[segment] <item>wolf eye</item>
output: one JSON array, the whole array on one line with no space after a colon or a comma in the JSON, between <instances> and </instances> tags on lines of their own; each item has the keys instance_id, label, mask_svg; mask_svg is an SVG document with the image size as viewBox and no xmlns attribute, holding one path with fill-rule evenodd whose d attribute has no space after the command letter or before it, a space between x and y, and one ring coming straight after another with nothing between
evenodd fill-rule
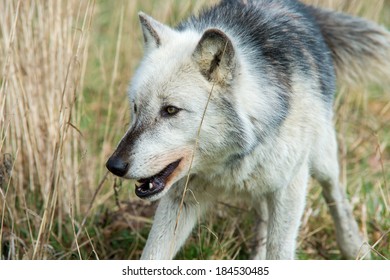
<instances>
[{"instance_id":1,"label":"wolf eye","mask_svg":"<svg viewBox=\"0 0 390 280\"><path fill-rule=\"evenodd\" d=\"M163 108L161 113L163 117L168 117L176 115L181 109L178 108L174 106L167 106L163 107Z\"/></svg>"},{"instance_id":2,"label":"wolf eye","mask_svg":"<svg viewBox=\"0 0 390 280\"><path fill-rule=\"evenodd\" d=\"M137 106L134 102L133 110L136 115L137 112Z\"/></svg>"}]
</instances>

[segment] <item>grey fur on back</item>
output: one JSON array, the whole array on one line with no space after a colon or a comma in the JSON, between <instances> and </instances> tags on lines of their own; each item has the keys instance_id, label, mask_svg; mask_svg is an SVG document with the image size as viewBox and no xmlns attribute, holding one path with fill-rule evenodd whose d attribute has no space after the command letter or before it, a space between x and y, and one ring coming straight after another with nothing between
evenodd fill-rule
<instances>
[{"instance_id":1,"label":"grey fur on back","mask_svg":"<svg viewBox=\"0 0 390 280\"><path fill-rule=\"evenodd\" d=\"M295 0L223 0L214 8L206 10L197 17L193 17L179 25L177 29L194 28L198 30L204 30L209 27L228 28L236 35L248 43L256 44L263 52L264 56L271 61L280 73L288 73L289 61L298 61L292 58L300 57L301 65L304 69L306 57L302 50L307 48L311 51L322 78L323 93L330 101L333 92L331 63L326 53L330 51L337 75L340 80L350 84L362 81L379 81L387 80L390 75L390 69L386 63L390 58L390 33L383 27L371 21L346 14L304 4ZM289 76L277 77L284 87L289 84ZM267 40L273 40L271 49L268 48ZM315 36L320 32L323 36ZM280 14L275 16L275 12ZM326 43L325 47L322 40Z\"/></svg>"},{"instance_id":2,"label":"grey fur on back","mask_svg":"<svg viewBox=\"0 0 390 280\"><path fill-rule=\"evenodd\" d=\"M255 66L261 69L255 69L265 75L271 84L279 84L280 99L286 102L285 107L288 107L288 97L287 92L291 92L291 76L295 73L299 72L308 79L313 79L313 67L317 69L319 82L323 99L331 105L335 89L335 76L331 53L321 34L320 29L306 5L294 0L249 0L245 1L233 0L224 0L214 7L204 10L197 16L193 16L179 25L177 29L194 29L199 32L203 32L209 28L218 28L230 35L238 45L237 49L247 49L251 60ZM285 113L289 108L284 108Z\"/></svg>"}]
</instances>

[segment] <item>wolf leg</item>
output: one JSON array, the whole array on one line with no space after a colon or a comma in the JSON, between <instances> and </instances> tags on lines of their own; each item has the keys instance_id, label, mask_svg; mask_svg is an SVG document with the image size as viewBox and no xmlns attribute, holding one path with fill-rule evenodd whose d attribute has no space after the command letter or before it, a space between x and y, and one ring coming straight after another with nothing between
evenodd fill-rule
<instances>
[{"instance_id":1,"label":"wolf leg","mask_svg":"<svg viewBox=\"0 0 390 280\"><path fill-rule=\"evenodd\" d=\"M255 234L253 242L251 258L254 259L262 260L266 259L266 246L267 242L268 220L268 208L267 201L266 197L262 197L256 202L259 204L255 205L256 214L255 212L256 217Z\"/></svg>"},{"instance_id":2,"label":"wolf leg","mask_svg":"<svg viewBox=\"0 0 390 280\"><path fill-rule=\"evenodd\" d=\"M293 259L294 257L296 244L296 238L298 233L301 217L303 213L305 202L308 177L308 166L307 163L302 165L300 170L287 188L280 189L268 195L268 203L269 217L267 243L267 259Z\"/></svg>"},{"instance_id":3,"label":"wolf leg","mask_svg":"<svg viewBox=\"0 0 390 280\"><path fill-rule=\"evenodd\" d=\"M172 194L168 194L162 198L157 208L152 227L142 254L141 259L145 260L158 259L172 259L184 243L191 232L198 219L206 209L208 204L205 200L201 200L201 198L197 196L197 202L192 194L187 194L181 208L181 196Z\"/></svg>"},{"instance_id":4,"label":"wolf leg","mask_svg":"<svg viewBox=\"0 0 390 280\"><path fill-rule=\"evenodd\" d=\"M360 235L357 223L353 215L351 206L345 196L345 193L340 186L339 181L339 166L337 156L337 144L334 129L330 126L323 137L320 137L325 141L319 141L314 153L313 160L313 172L314 178L320 182L323 191L323 195L328 206L335 225L337 242L343 256L349 259L355 259L367 253L368 249L363 246L363 241ZM369 258L369 255L365 256Z\"/></svg>"}]
</instances>

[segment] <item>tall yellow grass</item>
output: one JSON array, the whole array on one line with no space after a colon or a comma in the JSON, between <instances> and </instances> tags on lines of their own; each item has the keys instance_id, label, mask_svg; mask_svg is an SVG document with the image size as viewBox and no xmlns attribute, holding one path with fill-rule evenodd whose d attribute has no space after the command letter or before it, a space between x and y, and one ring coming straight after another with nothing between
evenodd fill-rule
<instances>
[{"instance_id":1,"label":"tall yellow grass","mask_svg":"<svg viewBox=\"0 0 390 280\"><path fill-rule=\"evenodd\" d=\"M120 241L114 233L123 229L132 232L142 247L145 236L136 224L149 225L151 215L148 206L142 205L137 210L122 201L132 200L132 187L120 189L121 183L105 172L104 162L125 130L129 119L125 93L128 82L142 54L142 38L139 30L137 12L142 9L164 23L175 24L190 12L198 10L210 1L155 1L87 1L0 0L0 227L0 259L137 258L141 250L136 246L130 249L114 247L110 240ZM344 183L348 185L357 214L363 229L373 243L378 240L379 254L389 254L388 241L388 224L380 220L389 218L389 190L384 181L388 179L390 133L386 124L390 120L389 89L381 89L381 97L372 100L366 89L351 93L345 88L336 101L337 123L340 130L341 156ZM212 222L232 209L221 203L219 214L211 217L197 238L213 252L207 258L236 258L248 243L236 225L223 224L222 228L211 231ZM316 248L336 248L334 243L321 244L322 239L333 234L323 232L323 228L331 228L324 203L320 201L319 189L313 188L303 222L301 240L303 253L310 257L318 255ZM365 1L361 0L305 0L305 2L345 11L378 20L389 14L390 0ZM364 175L374 194L366 192L359 173L366 170ZM313 221L313 217L326 221L320 224ZM362 117L364 126L356 128ZM198 241L193 240L189 242L197 247ZM368 163L368 171L363 162Z\"/></svg>"},{"instance_id":2,"label":"tall yellow grass","mask_svg":"<svg viewBox=\"0 0 390 280\"><path fill-rule=\"evenodd\" d=\"M65 216L80 212L80 186L91 185L91 180L85 168L79 166L88 162L83 156L84 145L78 125L80 121L79 105L82 101L82 91L87 59L88 40L95 1L2 1L0 5L1 15L1 44L2 75L0 97L1 116L0 117L1 137L0 154L10 154L13 160L13 168L9 183L2 185L2 222L0 240L8 238L13 247L8 258L17 258L18 248L22 240L18 239L18 228L22 222L29 232L31 250L25 252L28 258L45 258L45 247L48 243L50 231L56 231L60 239L62 234L54 226L54 220L61 224ZM30 199L31 195L35 195L38 199Z\"/></svg>"}]
</instances>

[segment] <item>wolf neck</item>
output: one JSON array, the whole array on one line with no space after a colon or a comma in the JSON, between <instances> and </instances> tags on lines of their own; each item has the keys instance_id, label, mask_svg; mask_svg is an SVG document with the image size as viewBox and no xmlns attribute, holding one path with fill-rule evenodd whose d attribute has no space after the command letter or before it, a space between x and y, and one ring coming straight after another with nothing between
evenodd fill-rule
<instances>
[{"instance_id":1,"label":"wolf neck","mask_svg":"<svg viewBox=\"0 0 390 280\"><path fill-rule=\"evenodd\" d=\"M269 80L269 74L262 68L249 63L253 54L246 54L237 49L237 57L239 70L227 93L221 98L221 109L226 116L225 120L230 128L229 134L225 136L230 142L232 146L221 152L218 156L211 159L206 172L200 174L207 182L220 182L221 185L239 189L248 188L248 181L254 178L258 178L263 169L261 163L265 161L269 156L263 152L272 149L273 144L271 140L276 138L279 133L279 129L283 124L290 108L290 97L289 92L278 84Z\"/></svg>"},{"instance_id":2,"label":"wolf neck","mask_svg":"<svg viewBox=\"0 0 390 280\"><path fill-rule=\"evenodd\" d=\"M258 178L262 180L261 176L263 167L259 163L259 150L261 149L259 145L245 155L241 154L233 155L225 159L224 163L217 162L209 164L208 172L201 172L196 175L209 187L226 190L245 191L252 187L251 185Z\"/></svg>"}]
</instances>

